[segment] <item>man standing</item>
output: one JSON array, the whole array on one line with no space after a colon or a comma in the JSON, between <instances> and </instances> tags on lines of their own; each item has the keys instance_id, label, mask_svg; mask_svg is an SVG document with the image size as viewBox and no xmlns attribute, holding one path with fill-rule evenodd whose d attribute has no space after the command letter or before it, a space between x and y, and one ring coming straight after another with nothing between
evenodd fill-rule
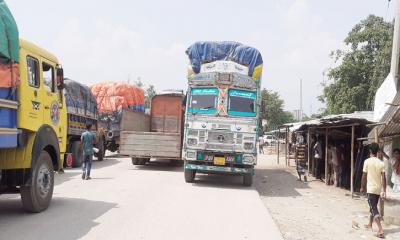
<instances>
[{"instance_id":1,"label":"man standing","mask_svg":"<svg viewBox=\"0 0 400 240\"><path fill-rule=\"evenodd\" d=\"M376 236L380 238L384 238L384 234L383 229L381 223L381 217L378 208L378 204L380 197L385 198L386 196L386 187L385 166L383 162L377 157L379 150L379 145L376 143L372 143L370 146L370 157L364 162L362 179L360 191L364 192L365 184L367 187L368 201L371 213L368 225L365 227L371 230L373 221L375 221L378 226L378 231Z\"/></svg>"},{"instance_id":2,"label":"man standing","mask_svg":"<svg viewBox=\"0 0 400 240\"><path fill-rule=\"evenodd\" d=\"M82 132L81 141L81 148L83 151L83 164L82 171L83 169L82 178L84 180L90 180L90 174L93 157L94 152L93 151L94 144L96 144L96 138L95 134L90 131L92 127L92 125L91 124L87 124L86 126L86 130L83 134Z\"/></svg>"},{"instance_id":3,"label":"man standing","mask_svg":"<svg viewBox=\"0 0 400 240\"><path fill-rule=\"evenodd\" d=\"M264 138L262 137L260 137L259 142L259 154L264 154L264 143L265 145Z\"/></svg>"},{"instance_id":4,"label":"man standing","mask_svg":"<svg viewBox=\"0 0 400 240\"><path fill-rule=\"evenodd\" d=\"M322 145L317 135L315 146L314 144L313 148L314 152L314 156L316 163L316 178L322 181L323 165L323 161L322 156L323 154L322 149Z\"/></svg>"}]
</instances>

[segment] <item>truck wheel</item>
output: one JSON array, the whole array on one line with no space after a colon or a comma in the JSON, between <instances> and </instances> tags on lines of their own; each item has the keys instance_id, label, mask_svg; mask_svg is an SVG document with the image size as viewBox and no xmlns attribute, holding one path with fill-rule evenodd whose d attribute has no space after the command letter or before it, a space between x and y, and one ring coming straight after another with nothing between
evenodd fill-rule
<instances>
[{"instance_id":1,"label":"truck wheel","mask_svg":"<svg viewBox=\"0 0 400 240\"><path fill-rule=\"evenodd\" d=\"M83 160L82 151L80 151L80 142L78 141L74 141L73 143L72 141L71 152L73 157L73 161L72 166L74 168L81 167L82 165Z\"/></svg>"},{"instance_id":2,"label":"truck wheel","mask_svg":"<svg viewBox=\"0 0 400 240\"><path fill-rule=\"evenodd\" d=\"M193 183L195 178L196 173L195 170L187 169L185 168L184 170L185 182L189 183Z\"/></svg>"},{"instance_id":3,"label":"truck wheel","mask_svg":"<svg viewBox=\"0 0 400 240\"><path fill-rule=\"evenodd\" d=\"M53 192L54 184L54 170L51 158L49 154L45 151L42 151L39 156L35 165L32 169L32 182L30 186L21 186L20 191L23 206L26 211L36 213L40 212L48 208L51 201Z\"/></svg>"},{"instance_id":4,"label":"truck wheel","mask_svg":"<svg viewBox=\"0 0 400 240\"><path fill-rule=\"evenodd\" d=\"M253 180L253 175L251 174L247 174L243 175L243 184L244 186L248 186L248 187L252 186Z\"/></svg>"},{"instance_id":5,"label":"truck wheel","mask_svg":"<svg viewBox=\"0 0 400 240\"><path fill-rule=\"evenodd\" d=\"M132 164L135 165L141 165L139 163L139 159L137 158L132 157Z\"/></svg>"},{"instance_id":6,"label":"truck wheel","mask_svg":"<svg viewBox=\"0 0 400 240\"><path fill-rule=\"evenodd\" d=\"M140 158L139 161L139 165L146 165L146 163L151 159L145 158Z\"/></svg>"}]
</instances>

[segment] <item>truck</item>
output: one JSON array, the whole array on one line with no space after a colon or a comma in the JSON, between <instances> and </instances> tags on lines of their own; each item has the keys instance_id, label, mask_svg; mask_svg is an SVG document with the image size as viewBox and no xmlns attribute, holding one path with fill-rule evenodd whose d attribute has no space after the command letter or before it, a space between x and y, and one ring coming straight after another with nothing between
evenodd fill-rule
<instances>
[{"instance_id":1,"label":"truck","mask_svg":"<svg viewBox=\"0 0 400 240\"><path fill-rule=\"evenodd\" d=\"M262 67L262 57L257 49L234 42L196 42L187 49L186 53L190 61L188 80L187 101L185 115L184 136L182 154L184 162L184 173L185 181L189 183L193 182L197 173L210 173L243 176L243 184L250 187L253 181L254 167L257 162L256 144L259 137L259 113L262 108L260 94Z\"/></svg>"},{"instance_id":2,"label":"truck","mask_svg":"<svg viewBox=\"0 0 400 240\"><path fill-rule=\"evenodd\" d=\"M145 110L144 105L144 90L134 85L123 82L104 82L95 84L90 87L92 92L96 99L98 108L98 127L103 129L105 138L105 149L114 152L119 151L120 139L120 132L124 130L142 130L141 125L135 126L138 124L135 120L143 118L143 114Z\"/></svg>"},{"instance_id":3,"label":"truck","mask_svg":"<svg viewBox=\"0 0 400 240\"><path fill-rule=\"evenodd\" d=\"M23 207L28 212L40 212L48 208L52 198L54 186L54 172L62 168L67 138L67 111L64 97L62 93L63 85L63 69L56 56L32 43L19 39L18 30L16 23L4 1L0 0L0 29L2 33L0 37L0 194L6 193L10 194L20 193Z\"/></svg>"},{"instance_id":4,"label":"truck","mask_svg":"<svg viewBox=\"0 0 400 240\"><path fill-rule=\"evenodd\" d=\"M65 77L64 82L64 95L66 100L67 112L67 153L65 156L64 165L67 167L81 167L83 160L82 152L80 149L81 134L86 130L86 124L92 124L92 131L96 134L98 141L96 148L99 150L94 154L98 161L103 161L105 153L105 139L104 130L98 126L98 113L96 100L89 87L71 79Z\"/></svg>"},{"instance_id":5,"label":"truck","mask_svg":"<svg viewBox=\"0 0 400 240\"><path fill-rule=\"evenodd\" d=\"M181 162L183 131L184 109L184 96L183 91L168 91L156 95L152 98L151 103L150 116L142 121L144 127L142 131L121 131L120 139L120 146L119 153L122 155L131 156L133 165L144 165L152 159L166 159L176 163Z\"/></svg>"}]
</instances>

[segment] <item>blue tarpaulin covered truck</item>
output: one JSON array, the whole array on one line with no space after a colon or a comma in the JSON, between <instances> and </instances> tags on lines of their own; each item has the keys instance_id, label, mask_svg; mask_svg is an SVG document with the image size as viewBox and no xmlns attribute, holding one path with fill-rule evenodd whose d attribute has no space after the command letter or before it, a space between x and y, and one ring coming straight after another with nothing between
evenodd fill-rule
<instances>
[{"instance_id":1,"label":"blue tarpaulin covered truck","mask_svg":"<svg viewBox=\"0 0 400 240\"><path fill-rule=\"evenodd\" d=\"M244 185L248 186L252 185L254 170L257 160L256 142L258 138L259 114L261 107L261 98L260 94L262 67L263 60L259 51L254 48L235 42L196 42L188 48L186 52L190 61L188 76L188 85L183 148L184 172L186 182L193 182L197 172L242 175Z\"/></svg>"}]
</instances>

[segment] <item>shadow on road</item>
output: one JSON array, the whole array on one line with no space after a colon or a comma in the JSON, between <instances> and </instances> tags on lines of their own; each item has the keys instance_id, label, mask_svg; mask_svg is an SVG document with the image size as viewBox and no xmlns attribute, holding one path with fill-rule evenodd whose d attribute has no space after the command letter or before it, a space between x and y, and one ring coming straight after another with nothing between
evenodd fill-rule
<instances>
[{"instance_id":1,"label":"shadow on road","mask_svg":"<svg viewBox=\"0 0 400 240\"><path fill-rule=\"evenodd\" d=\"M78 175L82 174L79 172L72 172L67 170L69 169L65 169L63 174L61 174L55 173L55 186L62 184L71 180Z\"/></svg>"},{"instance_id":2,"label":"shadow on road","mask_svg":"<svg viewBox=\"0 0 400 240\"><path fill-rule=\"evenodd\" d=\"M255 186L257 190L261 196L276 197L293 197L300 196L300 193L295 189L302 189L309 188L308 184L304 182L298 181L298 178L292 174L289 170L277 168L273 168L269 169L256 169L255 176Z\"/></svg>"},{"instance_id":3,"label":"shadow on road","mask_svg":"<svg viewBox=\"0 0 400 240\"><path fill-rule=\"evenodd\" d=\"M1 239L25 240L30 239L46 239L69 240L79 239L87 234L91 229L99 224L95 220L113 208L118 204L106 202L72 198L56 198L52 200L51 206L44 212L37 214L30 214L23 211L20 199L11 199L1 200L0 209L0 227Z\"/></svg>"},{"instance_id":4,"label":"shadow on road","mask_svg":"<svg viewBox=\"0 0 400 240\"><path fill-rule=\"evenodd\" d=\"M160 160L158 161L151 161L145 165L132 165L133 168L130 170L141 171L158 171L177 172L182 172L182 176L183 174L183 169L181 164L170 163L167 159L167 161Z\"/></svg>"},{"instance_id":5,"label":"shadow on road","mask_svg":"<svg viewBox=\"0 0 400 240\"><path fill-rule=\"evenodd\" d=\"M235 189L246 190L250 190L253 188L249 187L243 186L243 177L241 176L224 175L212 174L205 174L197 173L195 181L192 185L196 187L210 187L214 188Z\"/></svg>"}]
</instances>

